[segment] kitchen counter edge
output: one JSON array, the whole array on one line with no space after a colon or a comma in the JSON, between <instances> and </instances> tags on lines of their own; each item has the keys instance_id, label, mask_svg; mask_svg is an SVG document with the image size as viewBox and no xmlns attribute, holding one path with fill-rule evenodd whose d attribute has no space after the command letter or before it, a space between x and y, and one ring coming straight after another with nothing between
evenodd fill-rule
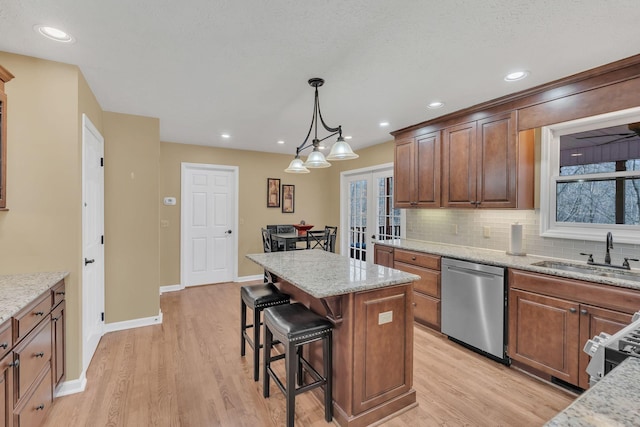
<instances>
[{"instance_id":1,"label":"kitchen counter edge","mask_svg":"<svg viewBox=\"0 0 640 427\"><path fill-rule=\"evenodd\" d=\"M43 272L35 273L0 275L0 324L10 319L23 308L40 296L46 291L68 276L69 272Z\"/></svg>"}]
</instances>

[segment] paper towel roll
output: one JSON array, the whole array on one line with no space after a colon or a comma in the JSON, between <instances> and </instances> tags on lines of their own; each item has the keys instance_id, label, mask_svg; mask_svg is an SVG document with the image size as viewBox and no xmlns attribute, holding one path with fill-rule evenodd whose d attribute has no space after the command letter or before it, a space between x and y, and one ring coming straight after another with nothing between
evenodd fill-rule
<instances>
[{"instance_id":1,"label":"paper towel roll","mask_svg":"<svg viewBox=\"0 0 640 427\"><path fill-rule=\"evenodd\" d=\"M510 231L510 235L509 248L508 253L512 255L524 255L523 240L523 229L522 225L516 222L517 223L511 224Z\"/></svg>"}]
</instances>

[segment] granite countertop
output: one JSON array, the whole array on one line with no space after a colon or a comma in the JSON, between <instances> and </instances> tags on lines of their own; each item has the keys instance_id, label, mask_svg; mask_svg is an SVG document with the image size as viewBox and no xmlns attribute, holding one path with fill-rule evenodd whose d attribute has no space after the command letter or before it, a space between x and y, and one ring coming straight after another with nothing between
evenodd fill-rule
<instances>
[{"instance_id":1,"label":"granite countertop","mask_svg":"<svg viewBox=\"0 0 640 427\"><path fill-rule=\"evenodd\" d=\"M301 250L299 251L285 251L268 253L248 254L246 257L276 275L296 286L307 293L316 298L322 298L385 287L393 285L412 282L421 278L416 275L385 267L352 259L348 257L321 250Z\"/></svg>"},{"instance_id":2,"label":"granite countertop","mask_svg":"<svg viewBox=\"0 0 640 427\"><path fill-rule=\"evenodd\" d=\"M585 427L618 426L640 426L640 380L640 358L629 357L605 376L594 386L585 392L561 412L548 422L545 426L554 427L558 426Z\"/></svg>"},{"instance_id":3,"label":"granite countertop","mask_svg":"<svg viewBox=\"0 0 640 427\"><path fill-rule=\"evenodd\" d=\"M531 265L533 263L547 260L562 261L577 264L581 263L574 260L568 260L539 256L527 255L523 256L509 255L503 251L432 242L421 241L406 239L396 239L392 240L376 241L375 244L438 255L490 265L512 268L557 276L640 290L640 282L562 270ZM640 270L632 269L631 271L640 274Z\"/></svg>"},{"instance_id":4,"label":"granite countertop","mask_svg":"<svg viewBox=\"0 0 640 427\"><path fill-rule=\"evenodd\" d=\"M69 272L48 272L46 273L14 274L10 275L0 275L0 323L10 318L61 280L68 276Z\"/></svg>"}]
</instances>

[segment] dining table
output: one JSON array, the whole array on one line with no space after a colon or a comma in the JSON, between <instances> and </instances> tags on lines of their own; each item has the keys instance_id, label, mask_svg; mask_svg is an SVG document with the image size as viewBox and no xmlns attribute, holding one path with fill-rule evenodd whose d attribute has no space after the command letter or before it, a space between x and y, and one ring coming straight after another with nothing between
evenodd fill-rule
<instances>
[{"instance_id":1,"label":"dining table","mask_svg":"<svg viewBox=\"0 0 640 427\"><path fill-rule=\"evenodd\" d=\"M293 250L292 248L296 243L301 241L306 242L307 238L306 234L299 234L296 230L295 232L281 233L272 233L271 235L273 241L278 243L277 247L284 246L284 251Z\"/></svg>"},{"instance_id":2,"label":"dining table","mask_svg":"<svg viewBox=\"0 0 640 427\"><path fill-rule=\"evenodd\" d=\"M318 249L250 254L245 256L278 278L274 284L283 292L333 323L333 406L334 422L343 427L364 427L399 414L417 405L413 381L413 283L420 276ZM321 350L312 345L305 356L316 369L322 370Z\"/></svg>"}]
</instances>

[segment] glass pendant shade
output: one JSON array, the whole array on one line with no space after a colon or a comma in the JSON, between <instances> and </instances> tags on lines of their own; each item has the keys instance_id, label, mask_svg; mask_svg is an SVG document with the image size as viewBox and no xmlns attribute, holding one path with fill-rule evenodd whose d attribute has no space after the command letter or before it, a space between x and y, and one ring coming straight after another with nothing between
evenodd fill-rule
<instances>
[{"instance_id":1,"label":"glass pendant shade","mask_svg":"<svg viewBox=\"0 0 640 427\"><path fill-rule=\"evenodd\" d=\"M327 160L344 160L355 159L359 157L351 148L347 142L341 137L339 137L336 143L332 147L328 156L327 155Z\"/></svg>"},{"instance_id":2,"label":"glass pendant shade","mask_svg":"<svg viewBox=\"0 0 640 427\"><path fill-rule=\"evenodd\" d=\"M296 157L291 162L287 169L284 170L285 172L290 173L298 173L302 174L306 173L310 173L310 172L305 166L300 158Z\"/></svg>"},{"instance_id":3,"label":"glass pendant shade","mask_svg":"<svg viewBox=\"0 0 640 427\"><path fill-rule=\"evenodd\" d=\"M314 149L308 156L304 166L308 168L324 168L329 167L332 165L326 161L324 156L321 152Z\"/></svg>"}]
</instances>

